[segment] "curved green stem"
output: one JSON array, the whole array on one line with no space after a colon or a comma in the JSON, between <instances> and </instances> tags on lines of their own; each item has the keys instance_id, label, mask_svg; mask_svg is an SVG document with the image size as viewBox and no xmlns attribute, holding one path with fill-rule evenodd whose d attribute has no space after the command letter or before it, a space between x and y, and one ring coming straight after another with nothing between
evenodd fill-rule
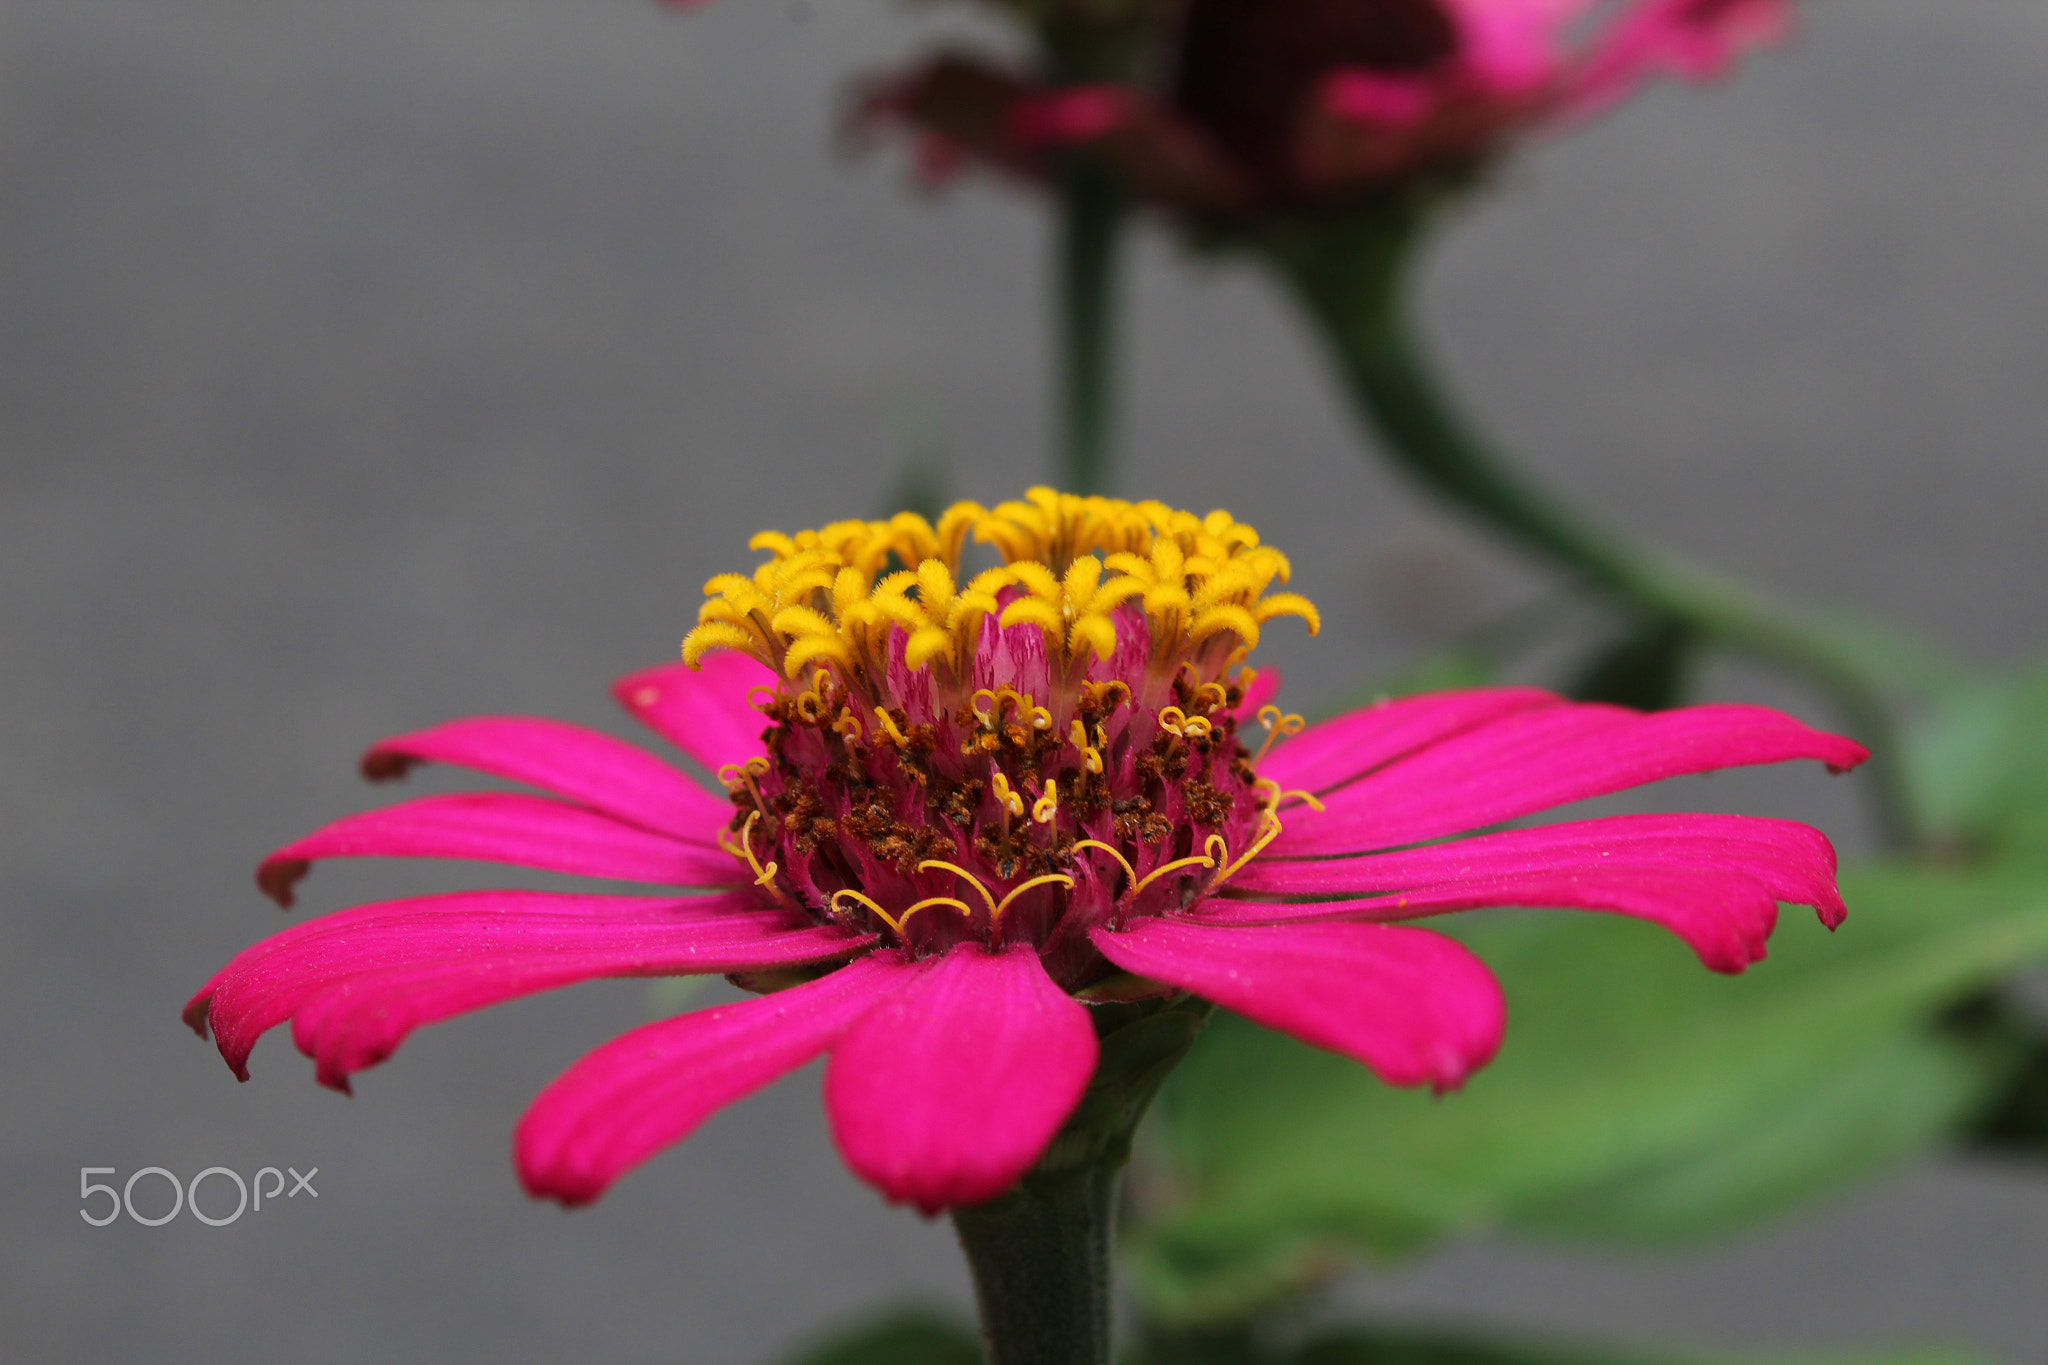
<instances>
[{"instance_id":1,"label":"curved green stem","mask_svg":"<svg viewBox=\"0 0 2048 1365\"><path fill-rule=\"evenodd\" d=\"M1118 258L1124 210L1123 192L1107 168L1083 153L1069 155L1058 179L1058 329L1060 341L1061 426L1060 463L1063 490L1083 495L1107 492L1113 432Z\"/></svg>"},{"instance_id":2,"label":"curved green stem","mask_svg":"<svg viewBox=\"0 0 2048 1365\"><path fill-rule=\"evenodd\" d=\"M1861 648L1830 626L1787 611L1727 580L1650 555L1551 498L1496 456L1440 387L1414 336L1405 289L1414 226L1375 223L1347 232L1309 232L1274 243L1273 256L1331 348L1339 373L1357 406L1395 461L1420 482L1507 538L1586 580L1642 619L1680 624L1728 648L1783 667L1821 689L1839 709L1848 725L1871 750L1878 819L1888 844L1910 847L1917 842L1912 807L1902 786L1892 710L1865 665Z\"/></svg>"}]
</instances>

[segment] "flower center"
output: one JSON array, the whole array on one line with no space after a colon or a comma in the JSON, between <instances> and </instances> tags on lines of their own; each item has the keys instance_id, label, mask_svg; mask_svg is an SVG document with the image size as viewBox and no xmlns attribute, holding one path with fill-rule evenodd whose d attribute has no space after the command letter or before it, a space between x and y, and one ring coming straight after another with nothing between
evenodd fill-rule
<instances>
[{"instance_id":1,"label":"flower center","mask_svg":"<svg viewBox=\"0 0 2048 1365\"><path fill-rule=\"evenodd\" d=\"M1258 754L1301 721L1247 701L1256 676L1242 664L1267 620L1293 614L1317 630L1316 609L1299 595L1266 591L1289 577L1287 560L1232 517L1037 490L991 511L962 502L931 523L914 514L753 539L771 557L752 574L715 577L683 655L693 665L711 648L739 649L775 669L779 681L749 698L765 716L767 755L722 772L736 809L723 844L749 865L763 893L813 919L859 927L919 955L965 940L1033 945L1062 984L1079 985L1103 968L1086 938L1088 928L1183 907L1216 889L1278 832L1277 792L1255 777ZM969 536L1003 560L960 584ZM1238 732L1259 722L1267 733L1255 751Z\"/></svg>"}]
</instances>

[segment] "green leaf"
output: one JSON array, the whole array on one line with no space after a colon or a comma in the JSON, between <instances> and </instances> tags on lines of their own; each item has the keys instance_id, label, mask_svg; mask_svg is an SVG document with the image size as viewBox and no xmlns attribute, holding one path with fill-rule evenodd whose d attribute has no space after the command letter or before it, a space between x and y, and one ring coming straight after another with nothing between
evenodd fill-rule
<instances>
[{"instance_id":1,"label":"green leaf","mask_svg":"<svg viewBox=\"0 0 2048 1365\"><path fill-rule=\"evenodd\" d=\"M1976 851L2041 860L2048 851L2048 662L2011 676L1977 678L1945 688L1908 739L1906 758L1911 791L1924 824L1939 838Z\"/></svg>"},{"instance_id":2,"label":"green leaf","mask_svg":"<svg viewBox=\"0 0 2048 1365\"><path fill-rule=\"evenodd\" d=\"M1930 1348L1875 1352L1782 1355L1617 1348L1561 1339L1550 1333L1515 1339L1405 1328L1352 1326L1329 1329L1304 1342L1285 1345L1269 1339L1273 1334L1242 1326L1216 1331L1154 1331L1125 1360L1127 1365L1984 1365L1981 1358L1955 1351Z\"/></svg>"},{"instance_id":3,"label":"green leaf","mask_svg":"<svg viewBox=\"0 0 2048 1365\"><path fill-rule=\"evenodd\" d=\"M1709 974L1679 942L1651 926L1610 916L1506 914L1438 922L1473 946L1504 981L1511 1018L1501 1056L1457 1094L1440 1098L1381 1085L1354 1063L1221 1015L1165 1089L1155 1145L1160 1175L1132 1242L1135 1283L1158 1315L1207 1319L1235 1315L1357 1253L1386 1257L1415 1252L1447 1236L1499 1225L1668 1241L1732 1225L1816 1195L1911 1153L1984 1098L2010 1055L1929 1033L1944 1008L2048 949L2048 876L2019 872L1958 873L1898 865L1845 876L1851 919L1831 937L1804 912L1785 916L1768 959L1737 979Z\"/></svg>"},{"instance_id":4,"label":"green leaf","mask_svg":"<svg viewBox=\"0 0 2048 1365\"><path fill-rule=\"evenodd\" d=\"M1749 1354L1618 1350L1563 1343L1533 1344L1438 1334L1356 1329L1325 1335L1284 1358L1287 1365L1982 1365L1980 1358L1948 1350L1762 1357Z\"/></svg>"},{"instance_id":5,"label":"green leaf","mask_svg":"<svg viewBox=\"0 0 2048 1365\"><path fill-rule=\"evenodd\" d=\"M851 1326L789 1358L786 1365L982 1365L982 1348L978 1331L949 1315L922 1309L898 1309Z\"/></svg>"},{"instance_id":6,"label":"green leaf","mask_svg":"<svg viewBox=\"0 0 2048 1365\"><path fill-rule=\"evenodd\" d=\"M1668 1244L1728 1233L1836 1187L1850 1187L1927 1150L1984 1106L1993 1089L2008 1077L2015 1060L2009 1050L1918 1029L1844 1061L1840 1068L1753 1122L1738 1124L1706 1141L1548 1199L1536 1197L1508 1218L1519 1231L1568 1237Z\"/></svg>"}]
</instances>

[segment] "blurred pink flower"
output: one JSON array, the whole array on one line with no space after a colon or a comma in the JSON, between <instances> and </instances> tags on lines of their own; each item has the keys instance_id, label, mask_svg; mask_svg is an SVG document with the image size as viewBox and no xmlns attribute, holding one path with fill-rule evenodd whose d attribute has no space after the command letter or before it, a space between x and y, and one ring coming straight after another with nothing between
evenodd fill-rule
<instances>
[{"instance_id":1,"label":"blurred pink flower","mask_svg":"<svg viewBox=\"0 0 2048 1365\"><path fill-rule=\"evenodd\" d=\"M1306 730L1271 704L1277 677L1238 667L1266 620L1316 614L1302 598L1268 591L1286 562L1230 518L1033 491L1030 501L802 533L756 537L774 556L753 575L716 578L686 659L622 678L614 693L633 716L726 783L715 795L663 761L604 734L541 718L472 718L381 741L363 757L366 776L390 780L423 763L454 764L541 790L428 796L338 820L270 855L257 880L282 905L314 861L338 857L456 858L676 888L692 893L469 892L357 906L285 931L238 954L193 997L184 1015L242 1078L258 1036L287 1019L322 1083L342 1089L422 1024L593 977L728 973L763 996L645 1025L593 1051L544 1090L517 1126L516 1164L530 1193L583 1204L725 1105L826 1054L825 1106L845 1161L887 1195L929 1211L997 1196L1035 1163L1089 1086L1099 1052L1088 1003L1192 993L1363 1063L1392 1084L1455 1087L1499 1046L1505 1008L1490 972L1455 940L1396 922L1482 906L1570 906L1642 917L1679 934L1710 968L1733 972L1762 957L1781 899L1842 918L1829 841L1799 823L1724 815L1628 815L1456 837L1553 807L1681 774L1807 757L1849 769L1865 750L1763 707L1712 705L1648 715L1510 686L1377 703ZM962 585L954 579L968 529L1008 561Z\"/></svg>"},{"instance_id":2,"label":"blurred pink flower","mask_svg":"<svg viewBox=\"0 0 2048 1365\"><path fill-rule=\"evenodd\" d=\"M1791 0L1633 0L1621 7L1588 0L1189 0L1162 64L1168 73L1163 91L1131 86L1054 87L971 56L944 55L872 88L861 117L901 121L1012 171L1042 178L1059 147L1093 146L1127 174L1142 194L1174 207L1230 212L1393 185L1413 176L1470 169L1528 130L1602 110L1661 74L1702 81L1721 76L1744 51L1785 38L1792 24Z\"/></svg>"}]
</instances>

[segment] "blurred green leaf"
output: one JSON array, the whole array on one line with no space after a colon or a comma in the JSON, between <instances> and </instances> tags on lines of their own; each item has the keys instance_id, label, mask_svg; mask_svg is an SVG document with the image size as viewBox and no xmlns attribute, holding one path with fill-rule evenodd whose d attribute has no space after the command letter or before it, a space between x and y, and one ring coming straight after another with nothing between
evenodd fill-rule
<instances>
[{"instance_id":1,"label":"blurred green leaf","mask_svg":"<svg viewBox=\"0 0 2048 1365\"><path fill-rule=\"evenodd\" d=\"M1286 1357L1287 1365L1982 1365L1980 1358L1953 1351L1924 1349L1895 1352L1761 1357L1752 1354L1617 1350L1562 1343L1535 1345L1448 1335L1367 1330L1353 1330L1325 1335Z\"/></svg>"},{"instance_id":2,"label":"blurred green leaf","mask_svg":"<svg viewBox=\"0 0 2048 1365\"><path fill-rule=\"evenodd\" d=\"M1552 1333L1518 1341L1440 1331L1374 1327L1342 1327L1321 1332L1303 1343L1275 1344L1261 1339L1265 1335L1248 1327L1220 1332L1156 1332L1125 1358L1125 1365L1983 1365L1981 1358L1955 1351L1930 1348L1789 1356L1603 1347L1561 1340Z\"/></svg>"},{"instance_id":3,"label":"blurred green leaf","mask_svg":"<svg viewBox=\"0 0 2048 1365\"><path fill-rule=\"evenodd\" d=\"M787 1359L786 1365L982 1365L982 1348L978 1331L952 1316L924 1309L900 1309L857 1323Z\"/></svg>"},{"instance_id":4,"label":"blurred green leaf","mask_svg":"<svg viewBox=\"0 0 2048 1365\"><path fill-rule=\"evenodd\" d=\"M1938 838L1975 852L2048 861L2048 662L2011 676L1978 678L1943 689L1909 737L1906 769L1922 821Z\"/></svg>"},{"instance_id":5,"label":"blurred green leaf","mask_svg":"<svg viewBox=\"0 0 2048 1365\"><path fill-rule=\"evenodd\" d=\"M1549 1199L1535 1198L1509 1216L1520 1230L1574 1238L1674 1244L1733 1231L1833 1188L1850 1186L1922 1153L1982 1108L2018 1060L2012 1051L1927 1030L1913 1030L1844 1063L1757 1121L1739 1124L1706 1142Z\"/></svg>"},{"instance_id":6,"label":"blurred green leaf","mask_svg":"<svg viewBox=\"0 0 2048 1365\"><path fill-rule=\"evenodd\" d=\"M2048 876L2028 871L1964 873L1894 865L1845 875L1851 919L1832 937L1803 912L1784 917L1767 960L1737 979L1707 973L1679 942L1651 926L1601 915L1504 915L1438 922L1474 947L1504 981L1512 1016L1501 1056L1457 1094L1441 1098L1379 1085L1359 1066L1230 1017L1219 1017L1162 1094L1158 1176L1131 1246L1136 1282L1155 1314L1208 1320L1242 1312L1357 1253L1398 1257L1454 1234L1498 1225L1667 1241L1720 1229L1820 1194L1913 1152L1986 1097L2013 1060L2010 1051L1930 1032L1941 1010L2048 949Z\"/></svg>"}]
</instances>

